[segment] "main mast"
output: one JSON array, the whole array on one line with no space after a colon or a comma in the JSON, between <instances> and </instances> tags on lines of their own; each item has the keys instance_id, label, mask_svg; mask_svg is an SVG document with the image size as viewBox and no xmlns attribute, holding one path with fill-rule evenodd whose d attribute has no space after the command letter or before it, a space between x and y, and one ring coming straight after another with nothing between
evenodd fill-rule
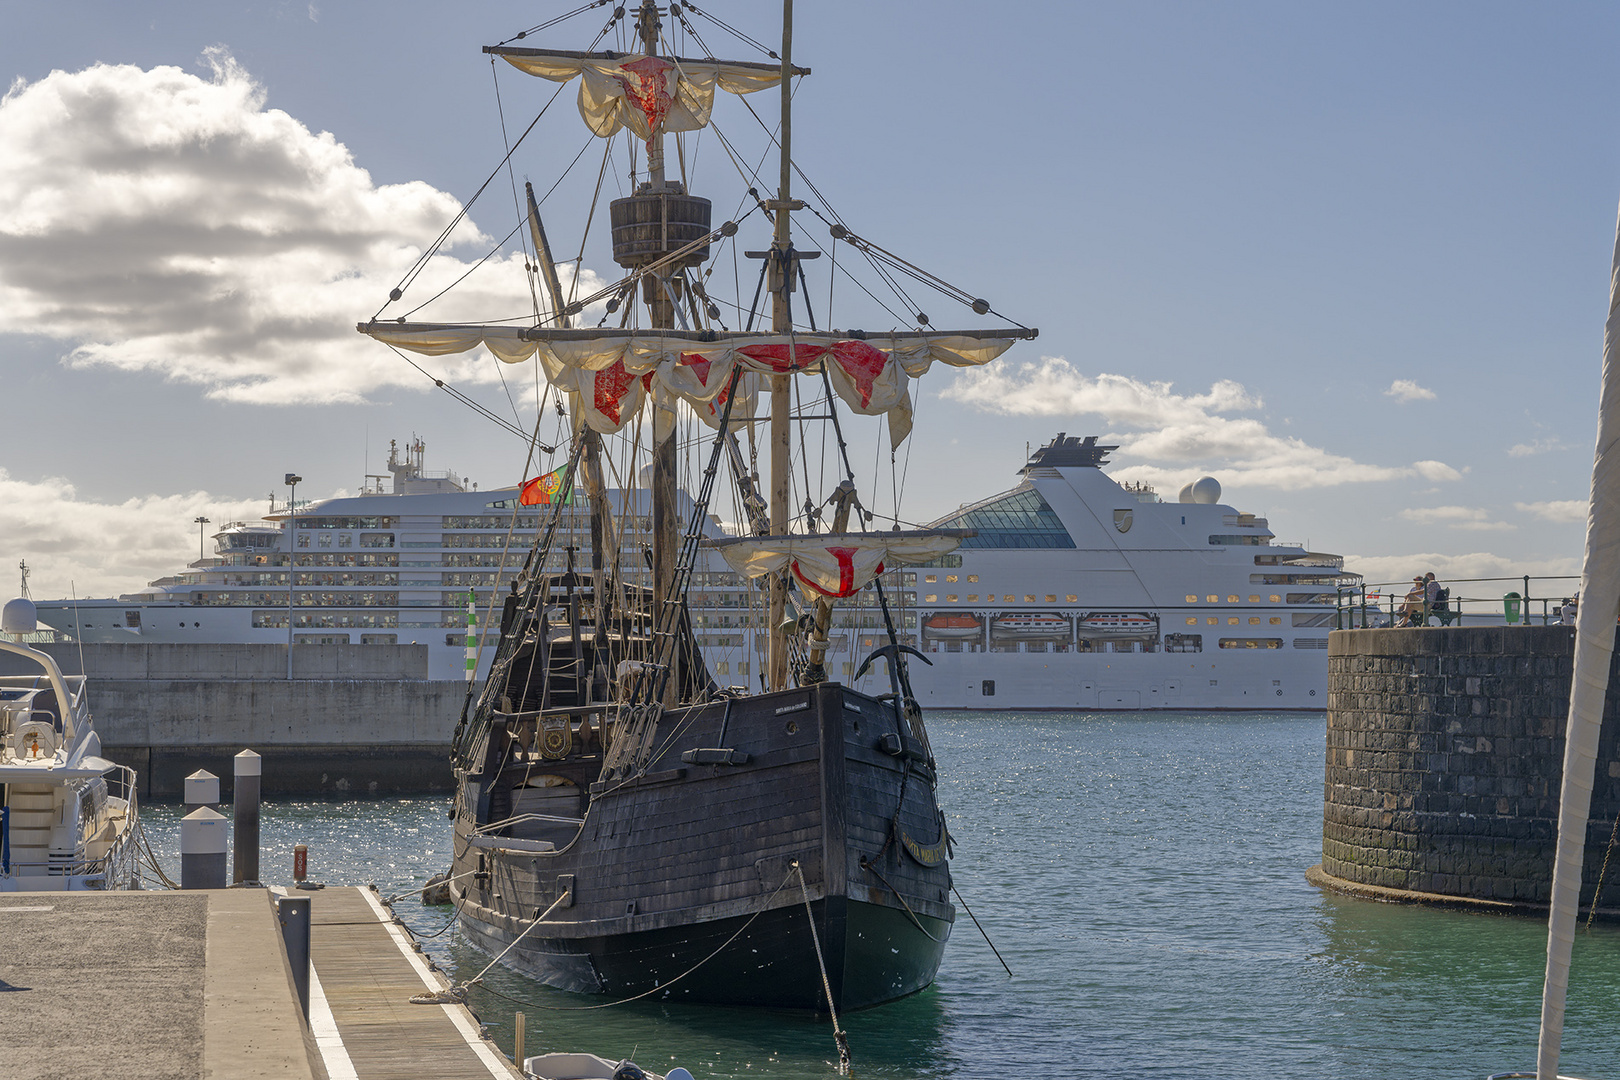
<instances>
[{"instance_id":1,"label":"main mast","mask_svg":"<svg viewBox=\"0 0 1620 1080\"><path fill-rule=\"evenodd\" d=\"M790 211L802 207L791 200L792 0L783 0L783 18L779 187L777 199L766 203L776 216L769 275L772 297L772 332L786 335L792 331L790 297L796 268L792 252ZM771 536L788 534L791 464L791 374L771 375L771 451L770 514ZM787 635L783 627L788 579L784 573L771 576L767 626L770 632L766 689L782 689L787 687Z\"/></svg>"}]
</instances>

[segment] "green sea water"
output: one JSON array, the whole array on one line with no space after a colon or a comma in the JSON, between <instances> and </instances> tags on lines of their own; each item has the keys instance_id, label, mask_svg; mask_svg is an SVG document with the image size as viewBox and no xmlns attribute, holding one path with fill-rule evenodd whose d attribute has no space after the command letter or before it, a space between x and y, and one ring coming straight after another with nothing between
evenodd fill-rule
<instances>
[{"instance_id":1,"label":"green sea water","mask_svg":"<svg viewBox=\"0 0 1620 1080\"><path fill-rule=\"evenodd\" d=\"M1324 718L1319 714L1073 714L959 713L929 718L941 770L940 799L958 843L953 868L958 887L1013 971L1011 979L961 911L936 985L909 999L843 1017L857 1078L1103 1077L1474 1078L1534 1066L1546 937L1545 923L1533 919L1380 904L1320 892L1302 876L1320 857ZM597 1010L593 998L557 992L498 967L469 998L501 1047L510 1053L514 1010L526 1013L527 1051L585 1050L662 1072L677 1063L705 1078L835 1076L836 1053L827 1017L641 1002ZM445 908L424 908L413 889L449 865L448 799L266 803L263 824L265 879L290 881L293 843L309 844L312 876L336 884L375 884L425 942L428 952L458 980L477 974L490 960L463 940ZM1561 1072L1590 1079L1620 1078L1620 927L1599 925L1576 940ZM178 865L177 807L147 807L148 830L171 874Z\"/></svg>"}]
</instances>

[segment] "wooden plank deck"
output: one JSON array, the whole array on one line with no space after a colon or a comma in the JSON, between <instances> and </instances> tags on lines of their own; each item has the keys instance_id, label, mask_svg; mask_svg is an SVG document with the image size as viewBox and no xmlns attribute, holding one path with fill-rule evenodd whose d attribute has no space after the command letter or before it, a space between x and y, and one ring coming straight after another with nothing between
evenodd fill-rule
<instances>
[{"instance_id":1,"label":"wooden plank deck","mask_svg":"<svg viewBox=\"0 0 1620 1080\"><path fill-rule=\"evenodd\" d=\"M478 1023L464 1006L411 1004L410 996L448 986L411 947L409 937L368 889L335 887L307 894L312 897L310 1023L332 1080L417 1080L424 1076L454 1080L520 1080L522 1074L479 1033Z\"/></svg>"}]
</instances>

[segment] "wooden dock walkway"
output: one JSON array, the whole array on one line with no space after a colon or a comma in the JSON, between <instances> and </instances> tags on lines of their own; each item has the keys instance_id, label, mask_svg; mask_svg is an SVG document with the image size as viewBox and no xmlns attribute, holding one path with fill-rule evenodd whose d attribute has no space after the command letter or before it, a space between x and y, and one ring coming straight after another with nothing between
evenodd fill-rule
<instances>
[{"instance_id":1,"label":"wooden dock walkway","mask_svg":"<svg viewBox=\"0 0 1620 1080\"><path fill-rule=\"evenodd\" d=\"M522 1074L480 1033L477 1019L462 1005L411 1005L410 996L448 985L413 948L408 935L369 889L331 887L309 893L312 919L312 969L309 1025L304 1025L270 890L245 889L172 892L0 893L0 1076L10 1080L52 1080L87 1068L125 1080L205 1078L212 1080L376 1080L442 1078L449 1080L520 1080Z\"/></svg>"},{"instance_id":2,"label":"wooden dock walkway","mask_svg":"<svg viewBox=\"0 0 1620 1080\"><path fill-rule=\"evenodd\" d=\"M416 1080L429 1074L439 1080L517 1080L523 1075L488 1041L481 1037L477 1022L464 1006L411 1004L411 996L448 987L448 981L429 968L407 934L370 890L345 886L303 894L312 896L310 1024L331 1080Z\"/></svg>"}]
</instances>

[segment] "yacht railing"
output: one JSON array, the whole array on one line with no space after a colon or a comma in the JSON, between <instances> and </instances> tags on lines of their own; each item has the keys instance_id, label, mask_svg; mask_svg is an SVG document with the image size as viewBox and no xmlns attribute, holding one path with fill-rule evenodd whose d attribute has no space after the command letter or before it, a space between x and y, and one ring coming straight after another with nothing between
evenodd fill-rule
<instances>
[{"instance_id":1,"label":"yacht railing","mask_svg":"<svg viewBox=\"0 0 1620 1080\"><path fill-rule=\"evenodd\" d=\"M1574 595L1580 580L1578 575L1523 575L1515 577L1489 577L1440 581L1449 592L1449 598L1441 605L1419 604L1414 616L1416 626L1507 625L1574 625ZM1335 629L1390 627L1407 621L1407 593L1413 583L1406 581L1339 586L1335 603Z\"/></svg>"}]
</instances>

